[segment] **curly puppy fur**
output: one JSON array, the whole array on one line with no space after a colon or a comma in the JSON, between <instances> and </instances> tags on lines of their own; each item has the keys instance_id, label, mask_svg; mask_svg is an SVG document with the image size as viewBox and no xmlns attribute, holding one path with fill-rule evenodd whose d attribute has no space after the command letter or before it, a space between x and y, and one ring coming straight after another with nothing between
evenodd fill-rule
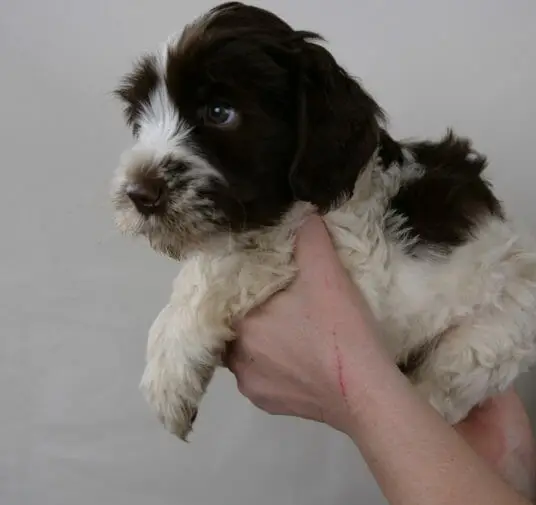
<instances>
[{"instance_id":1,"label":"curly puppy fur","mask_svg":"<svg viewBox=\"0 0 536 505\"><path fill-rule=\"evenodd\" d=\"M448 422L456 423L485 398L504 389L536 360L536 249L529 236L517 233L482 174L487 161L468 141L449 132L442 140L410 143L395 140L387 134L383 113L371 96L335 60L313 32L296 31L273 13L233 1L216 7L166 42L156 53L143 56L117 89L136 142L122 157L112 189L118 227L126 233L145 236L153 248L182 262L169 302L150 329L142 392L167 429L186 440L201 400L227 342L233 339L232 323L292 281L296 271L292 256L296 228L311 211L321 212L349 276L359 285L381 324L383 342L397 364Z\"/></svg>"}]
</instances>

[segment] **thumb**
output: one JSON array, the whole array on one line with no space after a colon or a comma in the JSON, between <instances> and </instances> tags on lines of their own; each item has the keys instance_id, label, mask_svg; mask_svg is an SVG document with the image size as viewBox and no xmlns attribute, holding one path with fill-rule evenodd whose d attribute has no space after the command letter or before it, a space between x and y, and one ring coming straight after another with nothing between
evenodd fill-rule
<instances>
[{"instance_id":1,"label":"thumb","mask_svg":"<svg viewBox=\"0 0 536 505\"><path fill-rule=\"evenodd\" d=\"M321 270L323 275L330 274L340 273L343 269L328 230L324 222L320 216L316 215L311 215L297 231L296 243L295 258L302 275L310 274L315 275Z\"/></svg>"}]
</instances>

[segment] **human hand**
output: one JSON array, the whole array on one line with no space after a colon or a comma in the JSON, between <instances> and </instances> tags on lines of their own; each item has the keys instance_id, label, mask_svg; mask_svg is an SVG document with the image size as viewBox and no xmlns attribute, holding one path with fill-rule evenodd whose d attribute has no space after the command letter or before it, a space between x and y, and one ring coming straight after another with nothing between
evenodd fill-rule
<instances>
[{"instance_id":1,"label":"human hand","mask_svg":"<svg viewBox=\"0 0 536 505\"><path fill-rule=\"evenodd\" d=\"M374 342L374 322L361 295L350 280L340 262L322 219L316 216L309 219L298 232L296 247L296 261L300 269L295 282L286 290L277 294L262 306L250 313L236 328L239 338L231 347L226 359L228 367L236 376L239 390L255 405L272 414L289 415L325 422L340 430L346 409L344 380L341 369L351 366L353 352L349 350L360 344L355 335L370 334Z\"/></svg>"}]
</instances>

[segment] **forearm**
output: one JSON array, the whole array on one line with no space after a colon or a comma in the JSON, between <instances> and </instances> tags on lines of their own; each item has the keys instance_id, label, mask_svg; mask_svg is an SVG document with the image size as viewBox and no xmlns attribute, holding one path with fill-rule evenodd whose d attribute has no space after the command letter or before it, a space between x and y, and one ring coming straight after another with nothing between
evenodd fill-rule
<instances>
[{"instance_id":1,"label":"forearm","mask_svg":"<svg viewBox=\"0 0 536 505\"><path fill-rule=\"evenodd\" d=\"M359 336L358 348L349 362L345 355L344 380L348 415L343 423L344 428L359 448L389 502L395 505L471 505L480 504L529 505L526 501L502 481L473 451L455 431L448 426L430 406L416 394L411 385L392 363L377 343L371 337Z\"/></svg>"}]
</instances>

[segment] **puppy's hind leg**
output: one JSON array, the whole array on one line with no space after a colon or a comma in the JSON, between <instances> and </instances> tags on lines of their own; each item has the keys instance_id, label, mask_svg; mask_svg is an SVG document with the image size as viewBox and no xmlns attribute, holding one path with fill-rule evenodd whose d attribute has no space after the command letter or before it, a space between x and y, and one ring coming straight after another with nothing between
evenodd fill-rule
<instances>
[{"instance_id":1,"label":"puppy's hind leg","mask_svg":"<svg viewBox=\"0 0 536 505\"><path fill-rule=\"evenodd\" d=\"M472 408L480 404L486 399L507 389L519 375L536 361L536 310L510 299L504 302L503 306L475 316L442 335L441 340L416 373L414 380L419 390L436 410L451 424L455 424L464 419Z\"/></svg>"}]
</instances>

